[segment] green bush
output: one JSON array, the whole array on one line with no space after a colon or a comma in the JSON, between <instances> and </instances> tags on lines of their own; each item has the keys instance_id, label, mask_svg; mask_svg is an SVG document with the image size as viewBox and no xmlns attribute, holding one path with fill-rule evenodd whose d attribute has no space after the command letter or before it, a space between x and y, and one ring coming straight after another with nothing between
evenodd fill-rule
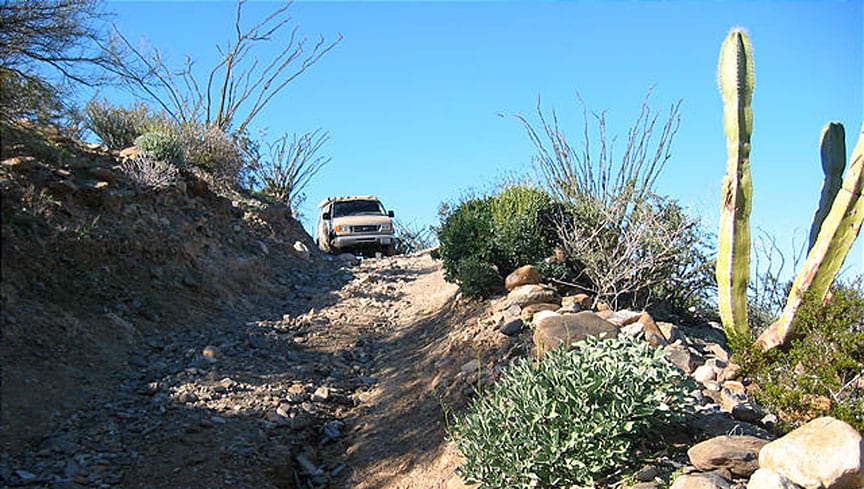
<instances>
[{"instance_id":1,"label":"green bush","mask_svg":"<svg viewBox=\"0 0 864 489\"><path fill-rule=\"evenodd\" d=\"M120 150L134 145L136 138L148 132L152 132L167 128L169 125L166 119L160 115L154 114L145 104L137 103L129 107L114 106L104 99L100 100L93 99L86 104L83 110L83 117L86 128L93 132L106 147L113 150Z\"/></svg>"},{"instance_id":2,"label":"green bush","mask_svg":"<svg viewBox=\"0 0 864 489\"><path fill-rule=\"evenodd\" d=\"M859 283L854 285L837 284L832 288L830 301L824 302L808 298L800 310L796 325L798 337L793 340L788 351L771 351L763 354L756 346L737 344L736 358L761 388L757 392L757 399L783 420L793 425L822 415L829 415L842 419L860 431L864 431L864 294Z\"/></svg>"},{"instance_id":3,"label":"green bush","mask_svg":"<svg viewBox=\"0 0 864 489\"><path fill-rule=\"evenodd\" d=\"M487 268L491 268L492 243L491 238L492 234L491 197L467 199L451 211L443 211L442 224L438 230L439 252L443 262L446 280L459 284L462 291L468 295L475 296L484 295L485 290L480 290L475 286L486 283L487 278L470 276L476 271L483 270L484 277L490 275ZM480 262L489 266L480 268Z\"/></svg>"},{"instance_id":4,"label":"green bush","mask_svg":"<svg viewBox=\"0 0 864 489\"><path fill-rule=\"evenodd\" d=\"M182 169L185 163L183 150L176 140L170 135L163 132L150 132L141 135L135 139L134 143L142 152L159 161L171 164Z\"/></svg>"},{"instance_id":5,"label":"green bush","mask_svg":"<svg viewBox=\"0 0 864 489\"><path fill-rule=\"evenodd\" d=\"M457 471L468 483L481 483L484 488L518 488L591 486L613 472L634 463L634 446L641 440L651 439L650 433L660 425L675 420L688 407L687 396L695 387L687 377L664 358L663 352L640 341L623 335L619 338L604 340L590 337L571 351L559 348L546 354L539 364L524 362L509 369L494 386L491 394L478 400L464 417L456 420L449 432L467 461Z\"/></svg>"},{"instance_id":6,"label":"green bush","mask_svg":"<svg viewBox=\"0 0 864 489\"><path fill-rule=\"evenodd\" d=\"M556 207L548 193L540 189L526 186L513 185L506 188L491 201L491 212L494 235L489 237L493 240L494 253L492 259L504 276L519 267L528 264L536 264L551 255L557 239L555 225Z\"/></svg>"},{"instance_id":7,"label":"green bush","mask_svg":"<svg viewBox=\"0 0 864 489\"><path fill-rule=\"evenodd\" d=\"M486 295L503 285L503 277L522 265L539 263L551 254L555 245L556 235L553 218L559 210L550 197L544 190L522 185L510 185L496 195L482 198L475 198L464 201L451 211L443 211L443 223L437 232L447 280L458 283L464 293L474 296Z\"/></svg>"}]
</instances>

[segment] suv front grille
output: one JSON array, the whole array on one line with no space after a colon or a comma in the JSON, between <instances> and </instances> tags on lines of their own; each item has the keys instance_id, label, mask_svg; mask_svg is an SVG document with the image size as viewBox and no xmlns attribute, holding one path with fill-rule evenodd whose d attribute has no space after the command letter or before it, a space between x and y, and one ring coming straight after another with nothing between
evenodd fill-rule
<instances>
[{"instance_id":1,"label":"suv front grille","mask_svg":"<svg viewBox=\"0 0 864 489\"><path fill-rule=\"evenodd\" d=\"M361 225L359 226L352 226L352 231L356 233L362 233L379 232L379 226L375 225Z\"/></svg>"}]
</instances>

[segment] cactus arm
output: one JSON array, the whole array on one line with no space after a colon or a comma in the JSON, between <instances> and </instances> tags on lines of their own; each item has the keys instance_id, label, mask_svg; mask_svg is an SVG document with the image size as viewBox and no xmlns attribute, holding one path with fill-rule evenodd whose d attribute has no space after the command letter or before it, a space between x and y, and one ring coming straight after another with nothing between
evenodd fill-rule
<instances>
[{"instance_id":1,"label":"cactus arm","mask_svg":"<svg viewBox=\"0 0 864 489\"><path fill-rule=\"evenodd\" d=\"M822 130L820 141L820 149L824 178L819 206L814 216L810 231L808 251L813 248L819 233L822 223L830 210L833 201L842 184L842 177L846 164L845 130L842 124L830 121Z\"/></svg>"},{"instance_id":2,"label":"cactus arm","mask_svg":"<svg viewBox=\"0 0 864 489\"><path fill-rule=\"evenodd\" d=\"M715 272L718 284L718 304L722 324L728 335L749 335L749 326L747 316L747 288L749 280L750 242L749 213L752 207L752 187L749 158L753 116L751 102L754 85L754 67L750 42L746 32L740 29L732 29L721 48L718 76L720 88L724 104L724 128L727 140L727 168L722 187L722 202L718 240L718 254Z\"/></svg>"},{"instance_id":3,"label":"cactus arm","mask_svg":"<svg viewBox=\"0 0 864 489\"><path fill-rule=\"evenodd\" d=\"M786 343L794 333L794 318L806 295L810 293L824 299L830 287L860 231L864 217L864 197L861 192L864 187L864 126L851 156L851 162L845 178L822 225L817 238L801 270L794 281L785 307L779 319L763 332L756 341L766 351Z\"/></svg>"}]
</instances>

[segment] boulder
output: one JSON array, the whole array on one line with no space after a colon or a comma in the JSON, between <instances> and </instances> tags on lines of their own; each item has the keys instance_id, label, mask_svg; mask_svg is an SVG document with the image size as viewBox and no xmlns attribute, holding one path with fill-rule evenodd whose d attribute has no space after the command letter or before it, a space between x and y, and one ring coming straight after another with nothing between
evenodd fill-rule
<instances>
[{"instance_id":1,"label":"boulder","mask_svg":"<svg viewBox=\"0 0 864 489\"><path fill-rule=\"evenodd\" d=\"M535 284L523 285L515 288L508 294L507 298L506 307L518 306L523 307L533 304L542 303L558 303L560 302L554 289Z\"/></svg>"},{"instance_id":2,"label":"boulder","mask_svg":"<svg viewBox=\"0 0 864 489\"><path fill-rule=\"evenodd\" d=\"M519 286L528 285L539 284L541 280L538 270L532 265L525 265L515 270L506 277L505 282L505 286L508 290L512 290Z\"/></svg>"},{"instance_id":3,"label":"boulder","mask_svg":"<svg viewBox=\"0 0 864 489\"><path fill-rule=\"evenodd\" d=\"M535 345L535 351L538 358L542 358L545 353L563 344L569 346L590 336L595 336L605 333L607 337L617 337L618 331L614 325L606 321L589 311L585 311L574 314L560 315L552 313L544 313L537 320L533 337Z\"/></svg>"},{"instance_id":4,"label":"boulder","mask_svg":"<svg viewBox=\"0 0 864 489\"><path fill-rule=\"evenodd\" d=\"M758 455L760 450L768 441L751 436L719 436L699 443L690 448L687 453L691 464L702 471L711 471L719 469L727 469L732 474L739 477L748 477L759 468L758 463Z\"/></svg>"},{"instance_id":5,"label":"boulder","mask_svg":"<svg viewBox=\"0 0 864 489\"><path fill-rule=\"evenodd\" d=\"M864 468L861 463L864 458L864 442L860 433L848 424L832 417L821 417L764 446L759 455L759 467L769 469L798 485L807 489L852 489L864 486Z\"/></svg>"}]
</instances>

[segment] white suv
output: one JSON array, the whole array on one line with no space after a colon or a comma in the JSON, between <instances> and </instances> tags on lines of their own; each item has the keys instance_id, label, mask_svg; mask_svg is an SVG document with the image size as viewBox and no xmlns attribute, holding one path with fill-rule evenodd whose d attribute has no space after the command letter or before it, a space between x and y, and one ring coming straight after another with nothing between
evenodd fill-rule
<instances>
[{"instance_id":1,"label":"white suv","mask_svg":"<svg viewBox=\"0 0 864 489\"><path fill-rule=\"evenodd\" d=\"M349 197L335 197L327 198L319 204L319 218L317 228L317 244L323 252L336 253L351 250L373 250L382 252L389 256L395 254L395 244L393 218L395 212L386 210L376 196L351 196Z\"/></svg>"}]
</instances>

